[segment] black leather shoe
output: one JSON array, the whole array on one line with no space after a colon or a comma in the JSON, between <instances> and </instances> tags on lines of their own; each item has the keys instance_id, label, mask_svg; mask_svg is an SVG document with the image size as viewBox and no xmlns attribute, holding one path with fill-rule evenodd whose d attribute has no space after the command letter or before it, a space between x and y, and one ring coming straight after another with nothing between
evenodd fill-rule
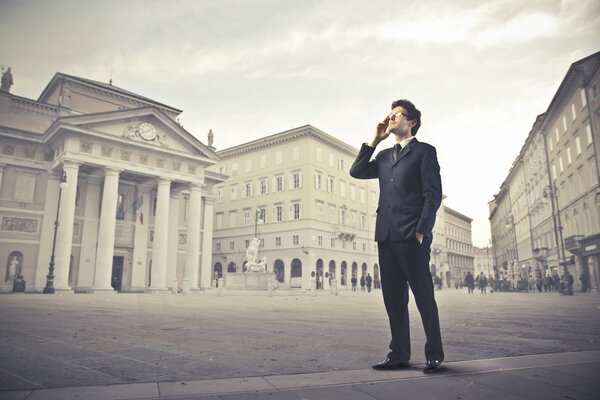
<instances>
[{"instance_id":1,"label":"black leather shoe","mask_svg":"<svg viewBox=\"0 0 600 400\"><path fill-rule=\"evenodd\" d=\"M396 361L391 360L387 357L385 360L379 363L372 366L373 369L378 370L391 370L396 369L409 368L411 364L407 361L400 361L396 360Z\"/></svg>"},{"instance_id":2,"label":"black leather shoe","mask_svg":"<svg viewBox=\"0 0 600 400\"><path fill-rule=\"evenodd\" d=\"M434 360L430 360L426 362L426 365L423 371L425 373L433 373L440 372L443 368L443 361Z\"/></svg>"}]
</instances>

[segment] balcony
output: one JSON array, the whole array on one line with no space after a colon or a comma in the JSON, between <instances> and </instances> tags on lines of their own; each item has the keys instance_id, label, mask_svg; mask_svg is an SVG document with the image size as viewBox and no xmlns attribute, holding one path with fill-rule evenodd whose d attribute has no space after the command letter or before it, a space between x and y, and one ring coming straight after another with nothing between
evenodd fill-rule
<instances>
[{"instance_id":1,"label":"balcony","mask_svg":"<svg viewBox=\"0 0 600 400\"><path fill-rule=\"evenodd\" d=\"M344 241L353 241L356 235L356 231L354 227L342 224L336 226L335 233L336 237Z\"/></svg>"},{"instance_id":2,"label":"balcony","mask_svg":"<svg viewBox=\"0 0 600 400\"><path fill-rule=\"evenodd\" d=\"M577 255L581 255L582 250L582 246L580 242L580 240L584 238L584 235L575 235L567 237L564 239L565 249L567 250L573 254Z\"/></svg>"}]
</instances>

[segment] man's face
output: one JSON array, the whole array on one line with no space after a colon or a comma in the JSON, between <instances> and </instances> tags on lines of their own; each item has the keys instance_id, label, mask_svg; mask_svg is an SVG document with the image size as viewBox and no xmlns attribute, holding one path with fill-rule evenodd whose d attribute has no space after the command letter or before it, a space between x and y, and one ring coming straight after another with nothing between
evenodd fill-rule
<instances>
[{"instance_id":1,"label":"man's face","mask_svg":"<svg viewBox=\"0 0 600 400\"><path fill-rule=\"evenodd\" d=\"M408 114L404 108L400 106L393 108L389 116L388 131L397 135L404 136L410 134L412 126L414 125L414 121L408 121Z\"/></svg>"}]
</instances>

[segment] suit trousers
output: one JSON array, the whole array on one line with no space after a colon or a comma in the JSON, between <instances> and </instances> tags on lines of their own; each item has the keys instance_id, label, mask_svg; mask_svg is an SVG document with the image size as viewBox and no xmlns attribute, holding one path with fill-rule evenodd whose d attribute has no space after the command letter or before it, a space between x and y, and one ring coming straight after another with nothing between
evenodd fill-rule
<instances>
[{"instance_id":1,"label":"suit trousers","mask_svg":"<svg viewBox=\"0 0 600 400\"><path fill-rule=\"evenodd\" d=\"M434 295L434 289L431 274L429 268L431 239L425 237L422 244L414 237L406 241L392 241L389 236L386 240L378 243L382 290L386 309L389 319L392 339L389 346L391 351L387 356L394 361L409 361L411 357L408 303L409 299L409 285L413 293L417 307L420 313L426 336L425 353L426 360L444 361L444 354L441 336L438 310Z\"/></svg>"}]
</instances>

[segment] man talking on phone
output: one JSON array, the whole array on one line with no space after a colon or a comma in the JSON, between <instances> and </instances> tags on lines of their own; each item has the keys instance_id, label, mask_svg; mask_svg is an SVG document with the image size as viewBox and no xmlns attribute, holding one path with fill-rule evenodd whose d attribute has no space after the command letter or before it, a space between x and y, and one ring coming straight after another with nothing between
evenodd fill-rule
<instances>
[{"instance_id":1,"label":"man talking on phone","mask_svg":"<svg viewBox=\"0 0 600 400\"><path fill-rule=\"evenodd\" d=\"M428 144L419 142L415 137L421 124L421 113L409 100L397 100L392 103L392 111L376 127L371 142L363 144L349 173L352 177L360 179L379 179L380 192L375 231L375 239L378 245L382 290L391 330L390 351L385 360L372 366L378 370L409 368L411 359L408 303L410 286L420 313L426 336L425 353L426 363L424 373L440 372L443 367L444 356L438 312L429 265L433 229L437 210L441 204L442 194L440 171L435 148ZM394 147L380 152L371 160L376 147L391 134L396 138Z\"/></svg>"}]
</instances>

